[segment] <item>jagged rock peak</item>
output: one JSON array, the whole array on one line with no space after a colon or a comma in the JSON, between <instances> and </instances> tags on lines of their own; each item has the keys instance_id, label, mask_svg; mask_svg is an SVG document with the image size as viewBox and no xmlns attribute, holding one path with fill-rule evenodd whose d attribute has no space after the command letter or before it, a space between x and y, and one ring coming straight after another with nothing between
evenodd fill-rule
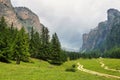
<instances>
[{"instance_id":1,"label":"jagged rock peak","mask_svg":"<svg viewBox=\"0 0 120 80\"><path fill-rule=\"evenodd\" d=\"M109 13L115 15L120 15L120 12L116 9L112 8L107 11L108 15Z\"/></svg>"},{"instance_id":2,"label":"jagged rock peak","mask_svg":"<svg viewBox=\"0 0 120 80\"><path fill-rule=\"evenodd\" d=\"M108 16L108 21L112 22L110 21L114 20L115 17L118 16L116 17L120 16L120 12L116 9L111 8L111 10L110 8L107 12Z\"/></svg>"}]
</instances>

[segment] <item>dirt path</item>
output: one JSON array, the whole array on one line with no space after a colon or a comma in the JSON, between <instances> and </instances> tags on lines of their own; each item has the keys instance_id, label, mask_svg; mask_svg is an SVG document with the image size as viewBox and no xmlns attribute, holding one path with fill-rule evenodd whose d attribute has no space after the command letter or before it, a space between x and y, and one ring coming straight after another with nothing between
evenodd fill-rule
<instances>
[{"instance_id":1,"label":"dirt path","mask_svg":"<svg viewBox=\"0 0 120 80\"><path fill-rule=\"evenodd\" d=\"M103 73L100 73L95 71L89 70L84 68L83 65L82 65L79 63L77 63L78 67L78 70L88 73L100 76L102 76L110 78L115 78L120 79L120 77L118 76L111 75Z\"/></svg>"},{"instance_id":2,"label":"dirt path","mask_svg":"<svg viewBox=\"0 0 120 80\"><path fill-rule=\"evenodd\" d=\"M111 70L108 66L104 66L106 65L101 61L100 60L101 67L107 70L120 72L120 70L112 69Z\"/></svg>"}]
</instances>

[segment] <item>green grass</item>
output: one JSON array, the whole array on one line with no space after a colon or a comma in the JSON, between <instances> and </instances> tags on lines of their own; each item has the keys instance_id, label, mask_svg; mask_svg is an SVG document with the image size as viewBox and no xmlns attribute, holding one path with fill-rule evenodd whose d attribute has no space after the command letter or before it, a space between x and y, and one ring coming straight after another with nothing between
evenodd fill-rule
<instances>
[{"instance_id":1,"label":"green grass","mask_svg":"<svg viewBox=\"0 0 120 80\"><path fill-rule=\"evenodd\" d=\"M120 59L102 59L102 60L107 67L108 65L108 67L113 69L120 70Z\"/></svg>"},{"instance_id":2,"label":"green grass","mask_svg":"<svg viewBox=\"0 0 120 80\"><path fill-rule=\"evenodd\" d=\"M120 76L120 72L110 71L104 69L104 68L101 67L100 63L99 63L100 59L79 59L78 61L83 65L84 65L84 68L89 69L90 70L96 71L101 73L106 73L106 74L115 75L115 76ZM117 60L117 63L118 63L118 61L120 61L119 59L114 59L114 61L112 60L112 62L110 62L111 61L111 59L102 59L103 61L106 60L106 63L105 63L106 64L106 63L112 63L111 65L113 65L113 64L116 65L116 64L113 63L116 63ZM120 65L120 62L119 62L119 64L117 64L118 65L117 67L119 68ZM110 65L110 64L109 65Z\"/></svg>"},{"instance_id":3,"label":"green grass","mask_svg":"<svg viewBox=\"0 0 120 80\"><path fill-rule=\"evenodd\" d=\"M74 64L77 64L77 62L81 62L81 64L85 62L89 64L87 65L85 65L91 67L90 64L91 63L92 65L93 63L91 61L95 61L93 60L86 60L82 59L74 61L69 61L60 66L55 66L48 63L44 61L35 59L33 59L31 60L35 63L26 63L22 62L20 65L16 65L15 62L10 63L12 64L1 63L0 61L0 80L118 80L116 79L109 78L103 77L99 77L101 76L94 75L80 71L72 72L68 72L64 71L67 70L65 69L70 67ZM96 65L92 67L92 68L96 68ZM89 63L88 61L89 61L91 62Z\"/></svg>"}]
</instances>

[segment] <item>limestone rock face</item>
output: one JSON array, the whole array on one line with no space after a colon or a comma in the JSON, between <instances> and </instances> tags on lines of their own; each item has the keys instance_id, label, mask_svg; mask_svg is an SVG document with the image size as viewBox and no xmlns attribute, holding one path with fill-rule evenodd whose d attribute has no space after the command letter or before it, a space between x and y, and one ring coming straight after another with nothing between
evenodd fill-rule
<instances>
[{"instance_id":1,"label":"limestone rock face","mask_svg":"<svg viewBox=\"0 0 120 80\"><path fill-rule=\"evenodd\" d=\"M88 33L83 34L83 40L82 51L88 51L97 50L102 49L100 50L105 50L104 46L105 44L106 39L112 28L113 30L114 26L112 25L119 24L120 24L120 12L118 10L114 9L109 9L107 12L107 16L108 14L107 19L107 20L103 22L100 22L96 28L92 30Z\"/></svg>"},{"instance_id":2,"label":"limestone rock face","mask_svg":"<svg viewBox=\"0 0 120 80\"><path fill-rule=\"evenodd\" d=\"M0 0L0 4L1 3L8 7L12 7L10 0Z\"/></svg>"},{"instance_id":3,"label":"limestone rock face","mask_svg":"<svg viewBox=\"0 0 120 80\"><path fill-rule=\"evenodd\" d=\"M38 16L30 10L28 8L22 7L16 7L15 10L16 13L19 19L19 20L28 31L30 31L30 30L33 26L35 30L39 32L41 32L41 30L43 26L40 22Z\"/></svg>"},{"instance_id":4,"label":"limestone rock face","mask_svg":"<svg viewBox=\"0 0 120 80\"><path fill-rule=\"evenodd\" d=\"M15 26L18 30L22 28L23 27L25 27L26 31L29 32L30 32L30 31L32 27L37 31L40 33L43 26L40 22L38 16L30 10L28 8L22 7L18 7L14 8L12 5L10 0L0 0L0 17L4 16L4 17L6 20L9 26L9 28L12 24L14 28Z\"/></svg>"},{"instance_id":5,"label":"limestone rock face","mask_svg":"<svg viewBox=\"0 0 120 80\"><path fill-rule=\"evenodd\" d=\"M19 30L22 26L22 25L18 20L18 18L16 14L12 5L11 4L10 0L0 0L0 17L4 16L9 26L12 24L13 24L15 28L16 26Z\"/></svg>"}]
</instances>

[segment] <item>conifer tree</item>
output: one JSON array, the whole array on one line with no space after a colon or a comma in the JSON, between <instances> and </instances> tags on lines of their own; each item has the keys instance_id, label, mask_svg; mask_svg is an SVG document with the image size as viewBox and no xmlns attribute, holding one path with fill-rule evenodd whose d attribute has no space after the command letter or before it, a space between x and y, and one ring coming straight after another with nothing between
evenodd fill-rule
<instances>
[{"instance_id":1,"label":"conifer tree","mask_svg":"<svg viewBox=\"0 0 120 80\"><path fill-rule=\"evenodd\" d=\"M5 29L7 26L7 24L3 15L0 21L0 29L1 31Z\"/></svg>"},{"instance_id":2,"label":"conifer tree","mask_svg":"<svg viewBox=\"0 0 120 80\"><path fill-rule=\"evenodd\" d=\"M26 34L24 28L22 28L18 33L16 37L16 42L15 51L14 55L15 53L16 63L16 64L20 64L21 59L23 61L27 61L29 58L29 41L28 34Z\"/></svg>"},{"instance_id":3,"label":"conifer tree","mask_svg":"<svg viewBox=\"0 0 120 80\"><path fill-rule=\"evenodd\" d=\"M34 34L34 30L32 26L30 36L30 51L31 57L34 57L35 45Z\"/></svg>"},{"instance_id":4,"label":"conifer tree","mask_svg":"<svg viewBox=\"0 0 120 80\"><path fill-rule=\"evenodd\" d=\"M40 50L41 58L44 60L48 60L49 58L50 49L49 36L49 32L47 28L43 26L41 36L41 45Z\"/></svg>"},{"instance_id":5,"label":"conifer tree","mask_svg":"<svg viewBox=\"0 0 120 80\"><path fill-rule=\"evenodd\" d=\"M4 57L4 59L8 60L6 59L10 57L10 54L8 54L9 52L9 42L10 38L9 29L6 27L8 27L6 22L4 18L3 16L0 21L0 56Z\"/></svg>"},{"instance_id":6,"label":"conifer tree","mask_svg":"<svg viewBox=\"0 0 120 80\"><path fill-rule=\"evenodd\" d=\"M39 50L41 47L41 38L39 33L34 31L33 27L31 31L30 45L30 51L31 57L38 58L40 58L40 50Z\"/></svg>"},{"instance_id":7,"label":"conifer tree","mask_svg":"<svg viewBox=\"0 0 120 80\"><path fill-rule=\"evenodd\" d=\"M52 62L50 63L57 64L62 64L65 60L65 56L64 58L65 54L64 54L61 49L61 45L58 38L57 34L56 33L52 35L51 46L51 56Z\"/></svg>"}]
</instances>

